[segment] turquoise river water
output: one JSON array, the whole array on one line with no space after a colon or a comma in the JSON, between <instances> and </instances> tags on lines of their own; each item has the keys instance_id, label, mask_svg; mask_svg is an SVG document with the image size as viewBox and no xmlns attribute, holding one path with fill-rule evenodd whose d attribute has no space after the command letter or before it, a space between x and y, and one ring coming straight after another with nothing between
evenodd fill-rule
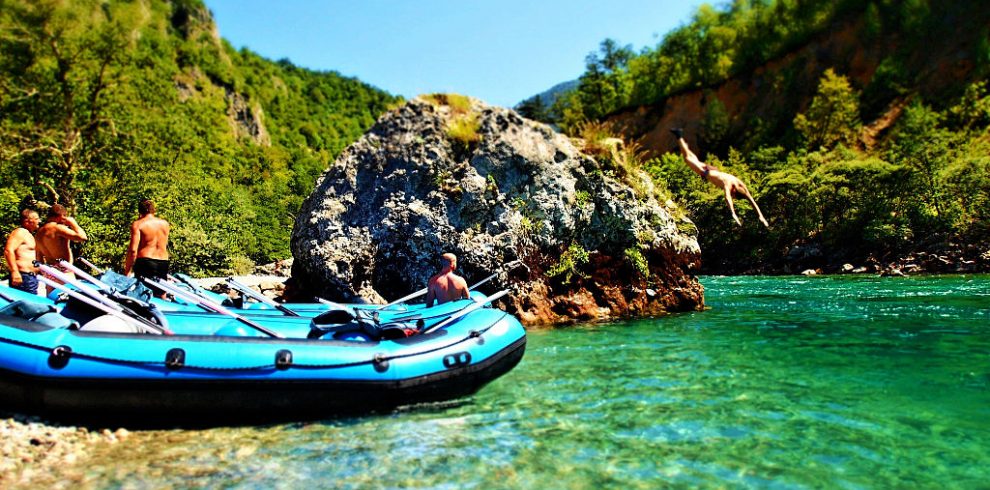
<instances>
[{"instance_id":1,"label":"turquoise river water","mask_svg":"<svg viewBox=\"0 0 990 490\"><path fill-rule=\"evenodd\" d=\"M829 277L705 277L707 311L650 319L530 331L527 355L518 367L471 398L444 405L408 408L392 414L263 427L133 432L124 442L92 451L72 480L84 486L138 488L564 488L568 489L627 488L990 488L990 276L886 278L837 276Z\"/></svg>"}]
</instances>

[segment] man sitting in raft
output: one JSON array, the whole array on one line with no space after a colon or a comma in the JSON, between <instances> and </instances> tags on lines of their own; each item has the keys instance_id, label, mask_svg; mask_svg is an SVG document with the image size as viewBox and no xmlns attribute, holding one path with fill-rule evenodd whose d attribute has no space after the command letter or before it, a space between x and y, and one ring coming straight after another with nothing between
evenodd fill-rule
<instances>
[{"instance_id":1,"label":"man sitting in raft","mask_svg":"<svg viewBox=\"0 0 990 490\"><path fill-rule=\"evenodd\" d=\"M457 264L457 260L455 255L451 253L444 253L441 257L442 265L442 269L438 274L431 277L428 283L428 289L426 299L426 306L429 307L433 306L434 300L439 304L460 299L465 299L469 298L469 293L467 284L464 278L455 274Z\"/></svg>"},{"instance_id":2,"label":"man sitting in raft","mask_svg":"<svg viewBox=\"0 0 990 490\"><path fill-rule=\"evenodd\" d=\"M758 214L759 219L764 226L769 228L769 224L762 214L760 209L744 183L738 178L733 175L719 170L713 166L703 163L689 148L687 143L683 137L683 129L675 128L670 130L677 138L683 157L693 171L712 184L723 189L728 206L736 223L741 226L742 224L734 209L733 192L742 195L750 202Z\"/></svg>"},{"instance_id":3,"label":"man sitting in raft","mask_svg":"<svg viewBox=\"0 0 990 490\"><path fill-rule=\"evenodd\" d=\"M170 224L165 220L155 216L156 209L153 201L146 199L140 202L138 206L140 217L131 224L131 238L126 258L124 271L125 275L131 275L132 269L136 278L144 277L160 281L165 281L169 272L169 258L167 247L170 229ZM164 297L164 291L154 291Z\"/></svg>"}]
</instances>

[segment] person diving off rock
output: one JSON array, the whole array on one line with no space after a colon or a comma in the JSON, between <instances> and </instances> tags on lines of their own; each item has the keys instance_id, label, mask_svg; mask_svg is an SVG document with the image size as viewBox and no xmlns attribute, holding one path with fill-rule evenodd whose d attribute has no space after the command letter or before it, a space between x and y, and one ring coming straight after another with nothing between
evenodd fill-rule
<instances>
[{"instance_id":1,"label":"person diving off rock","mask_svg":"<svg viewBox=\"0 0 990 490\"><path fill-rule=\"evenodd\" d=\"M746 186L740 179L733 175L718 169L701 161L690 149L683 136L683 130L679 128L674 128L670 130L678 140L682 155L684 159L691 169L705 180L724 190L726 200L731 213L736 223L741 227L742 223L734 208L733 194L742 195L749 201L757 213L760 221L765 227L769 228L769 223L764 217L759 207Z\"/></svg>"}]
</instances>

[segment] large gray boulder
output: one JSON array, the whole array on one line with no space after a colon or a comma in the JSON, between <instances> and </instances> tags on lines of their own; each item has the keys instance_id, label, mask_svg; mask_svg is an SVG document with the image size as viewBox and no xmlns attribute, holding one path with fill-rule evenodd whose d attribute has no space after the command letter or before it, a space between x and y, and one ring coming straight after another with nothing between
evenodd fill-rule
<instances>
[{"instance_id":1,"label":"large gray boulder","mask_svg":"<svg viewBox=\"0 0 990 490\"><path fill-rule=\"evenodd\" d=\"M489 293L505 286L513 289L505 307L527 323L549 323L702 308L704 291L691 271L698 263L700 253L693 226L686 218L672 215L672 203L659 204L648 178L628 171L620 182L615 168L585 155L572 141L545 125L522 118L516 112L459 96L433 96L412 101L382 116L368 133L348 148L320 178L297 217L292 237L293 279L299 290L337 301L393 299L422 288L439 267L439 254L453 251L459 258L460 272L471 283L493 273L504 263L520 258L530 270L520 268L481 288ZM636 190L624 183L634 181Z\"/></svg>"}]
</instances>

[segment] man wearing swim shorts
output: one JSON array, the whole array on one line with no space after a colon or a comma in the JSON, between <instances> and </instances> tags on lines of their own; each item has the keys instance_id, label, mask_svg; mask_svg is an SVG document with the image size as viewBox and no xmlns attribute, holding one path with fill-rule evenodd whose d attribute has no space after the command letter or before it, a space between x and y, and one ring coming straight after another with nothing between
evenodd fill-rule
<instances>
[{"instance_id":1,"label":"man wearing swim shorts","mask_svg":"<svg viewBox=\"0 0 990 490\"><path fill-rule=\"evenodd\" d=\"M152 200L144 199L138 205L140 217L131 224L131 238L124 269L125 275L133 273L138 279L143 277L161 281L166 280L169 270L169 257L167 248L170 225L167 221L155 216L156 209ZM164 298L164 291L154 291Z\"/></svg>"},{"instance_id":2,"label":"man wearing swim shorts","mask_svg":"<svg viewBox=\"0 0 990 490\"><path fill-rule=\"evenodd\" d=\"M26 209L21 212L21 226L12 231L8 237L5 247L5 256L10 272L10 287L34 294L38 293L38 282L34 263L36 259L36 243L33 233L39 228L40 220L38 213L33 210Z\"/></svg>"}]
</instances>

